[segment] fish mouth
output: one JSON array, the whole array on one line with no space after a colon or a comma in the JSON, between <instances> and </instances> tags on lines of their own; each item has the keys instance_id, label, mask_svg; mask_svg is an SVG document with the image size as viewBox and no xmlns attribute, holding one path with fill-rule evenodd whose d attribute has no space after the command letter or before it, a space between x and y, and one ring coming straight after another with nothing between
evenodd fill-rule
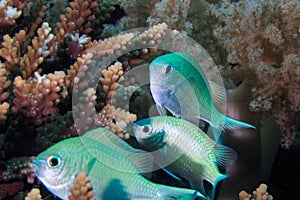
<instances>
[{"instance_id":1,"label":"fish mouth","mask_svg":"<svg viewBox=\"0 0 300 200\"><path fill-rule=\"evenodd\" d=\"M140 126L138 124L134 123L132 126L133 133L136 138L138 138L138 137L139 133L138 135L139 129Z\"/></svg>"},{"instance_id":2,"label":"fish mouth","mask_svg":"<svg viewBox=\"0 0 300 200\"><path fill-rule=\"evenodd\" d=\"M40 163L46 162L44 161L38 160L34 160L33 162L33 166L34 170L33 170L36 177L40 177L41 175L39 172L41 168Z\"/></svg>"}]
</instances>

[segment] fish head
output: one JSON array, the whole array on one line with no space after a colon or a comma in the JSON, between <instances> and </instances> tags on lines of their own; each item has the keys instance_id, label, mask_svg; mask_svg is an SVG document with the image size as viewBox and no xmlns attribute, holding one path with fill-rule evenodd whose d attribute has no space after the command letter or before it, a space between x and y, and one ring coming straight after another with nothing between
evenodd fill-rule
<instances>
[{"instance_id":1,"label":"fish head","mask_svg":"<svg viewBox=\"0 0 300 200\"><path fill-rule=\"evenodd\" d=\"M66 199L68 196L70 187L71 187L76 176L78 172L76 165L77 161L75 156L77 151L72 151L72 145L76 145L74 143L72 144L69 142L61 141L42 152L35 158L34 163L34 170L35 174L40 181L53 193L63 199Z\"/></svg>"},{"instance_id":2,"label":"fish head","mask_svg":"<svg viewBox=\"0 0 300 200\"><path fill-rule=\"evenodd\" d=\"M135 136L137 140L142 146L149 151L153 151L162 148L165 144L164 138L165 134L163 127L159 126L159 123L155 123L157 122L152 118L146 118L148 119L143 119L136 122L133 126L133 131Z\"/></svg>"},{"instance_id":3,"label":"fish head","mask_svg":"<svg viewBox=\"0 0 300 200\"><path fill-rule=\"evenodd\" d=\"M149 66L150 78L150 82L156 83L160 82L159 83L163 85L168 84L180 82L187 79L191 76L193 76L199 66L199 65L195 59L190 55L186 53L182 52L173 52L175 53L171 53L160 56L156 58L151 62Z\"/></svg>"},{"instance_id":4,"label":"fish head","mask_svg":"<svg viewBox=\"0 0 300 200\"><path fill-rule=\"evenodd\" d=\"M171 53L160 56L155 59L151 62L149 66L150 80L150 86L151 92L156 103L162 105L166 103L167 99L175 93L178 86L181 83L185 82L195 75L199 74L197 70L199 66L193 57L188 54L181 52L174 52L176 53Z\"/></svg>"}]
</instances>

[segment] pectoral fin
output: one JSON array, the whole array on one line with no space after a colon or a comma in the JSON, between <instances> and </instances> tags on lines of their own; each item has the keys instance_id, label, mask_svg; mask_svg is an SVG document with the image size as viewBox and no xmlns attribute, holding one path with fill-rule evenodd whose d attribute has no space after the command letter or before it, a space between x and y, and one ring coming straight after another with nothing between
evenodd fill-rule
<instances>
[{"instance_id":1,"label":"pectoral fin","mask_svg":"<svg viewBox=\"0 0 300 200\"><path fill-rule=\"evenodd\" d=\"M162 105L156 104L156 108L158 112L160 115L161 116L167 116L167 111L166 110Z\"/></svg>"}]
</instances>

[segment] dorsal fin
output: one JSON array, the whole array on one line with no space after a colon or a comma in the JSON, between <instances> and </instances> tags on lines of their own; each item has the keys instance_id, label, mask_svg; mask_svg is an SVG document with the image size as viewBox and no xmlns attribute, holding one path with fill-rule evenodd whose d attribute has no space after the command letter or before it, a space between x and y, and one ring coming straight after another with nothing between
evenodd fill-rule
<instances>
[{"instance_id":1,"label":"dorsal fin","mask_svg":"<svg viewBox=\"0 0 300 200\"><path fill-rule=\"evenodd\" d=\"M149 175L148 173L153 171L153 158L151 154L145 151L138 149L133 148L133 147L128 144L123 140L116 135L116 134L109 130L101 127L93 130L89 131L82 136L83 137L89 138L107 146L114 149L115 150L120 153L131 161L138 169L141 173L147 173L147 177Z\"/></svg>"}]
</instances>

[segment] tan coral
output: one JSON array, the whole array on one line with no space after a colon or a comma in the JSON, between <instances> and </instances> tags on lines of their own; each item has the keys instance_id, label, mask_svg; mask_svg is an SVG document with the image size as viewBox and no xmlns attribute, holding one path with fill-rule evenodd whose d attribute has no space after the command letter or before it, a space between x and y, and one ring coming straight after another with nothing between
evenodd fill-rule
<instances>
[{"instance_id":1,"label":"tan coral","mask_svg":"<svg viewBox=\"0 0 300 200\"><path fill-rule=\"evenodd\" d=\"M161 38L165 35L165 31L166 31L168 27L166 23L162 23L151 27L145 31L136 35L133 33L128 33L122 34L102 40L92 42L87 49L87 52L89 52L93 54L95 59L99 59L106 55L114 55L119 56L133 45L135 47L140 44L147 45L147 47L155 49L155 45L161 43Z\"/></svg>"},{"instance_id":2,"label":"tan coral","mask_svg":"<svg viewBox=\"0 0 300 200\"><path fill-rule=\"evenodd\" d=\"M80 87L80 84L79 86L77 85L80 81L80 77L81 78L85 76L85 72L90 64L93 57L93 54L89 53L85 54L84 54L77 58L77 59L74 64L70 66L70 68L67 73L66 80L66 85L70 92L72 91L75 83L76 83L75 88ZM80 83L83 84L85 83Z\"/></svg>"},{"instance_id":3,"label":"tan coral","mask_svg":"<svg viewBox=\"0 0 300 200\"><path fill-rule=\"evenodd\" d=\"M85 90L80 95L80 96L76 105L73 105L73 114L78 134L80 135L93 128L94 122L94 117L96 113L95 105L96 103L97 95L96 97L96 92L94 88L89 88ZM74 99L77 97L73 95L73 103L75 102Z\"/></svg>"},{"instance_id":4,"label":"tan coral","mask_svg":"<svg viewBox=\"0 0 300 200\"><path fill-rule=\"evenodd\" d=\"M65 97L65 91L63 91L65 74L62 70L53 74L51 73L46 76L41 77L36 71L35 73L36 77L25 80L19 76L15 78L13 91L15 96L14 103L12 110L14 114L18 114L21 109L25 109L24 112L28 117L33 119L34 124L39 125L45 120L47 116L54 113L58 111L56 105L59 104L61 99Z\"/></svg>"},{"instance_id":5,"label":"tan coral","mask_svg":"<svg viewBox=\"0 0 300 200\"><path fill-rule=\"evenodd\" d=\"M239 194L239 199L242 200L272 200L273 198L267 191L267 185L265 184L260 184L260 185L255 191L254 190L252 195L247 193L247 192L243 191L242 190Z\"/></svg>"},{"instance_id":6,"label":"tan coral","mask_svg":"<svg viewBox=\"0 0 300 200\"><path fill-rule=\"evenodd\" d=\"M41 28L39 28L37 32L38 36L34 37L32 40L32 46L28 46L28 53L24 55L23 59L20 62L20 66L22 69L22 76L23 78L27 78L33 74L37 69L38 66L43 62L44 58L48 56L49 55L51 50L49 49L48 44L52 40L54 36L51 33L51 28L50 28L48 23L46 22L44 23L43 23Z\"/></svg>"},{"instance_id":7,"label":"tan coral","mask_svg":"<svg viewBox=\"0 0 300 200\"><path fill-rule=\"evenodd\" d=\"M81 172L77 175L72 187L71 186L70 193L71 193L68 198L70 200L95 200L94 194L92 190L92 186L86 173L85 172Z\"/></svg>"},{"instance_id":8,"label":"tan coral","mask_svg":"<svg viewBox=\"0 0 300 200\"><path fill-rule=\"evenodd\" d=\"M22 14L22 11L17 8L10 5L9 4L9 0L1 0L0 3L0 27L8 27L14 24L15 24L16 21L15 20L19 18Z\"/></svg>"},{"instance_id":9,"label":"tan coral","mask_svg":"<svg viewBox=\"0 0 300 200\"><path fill-rule=\"evenodd\" d=\"M87 51L93 54L95 58L100 58L104 56L105 55L121 55L121 51L125 51L127 49L126 45L130 44L132 40L133 40L135 35L132 33L125 33L127 34L118 35L114 37L107 38L103 40L98 41L94 41L89 47Z\"/></svg>"},{"instance_id":10,"label":"tan coral","mask_svg":"<svg viewBox=\"0 0 300 200\"><path fill-rule=\"evenodd\" d=\"M98 3L95 1L89 0L83 1L85 0L75 0L70 3L70 8L69 6L66 10L66 15L62 15L60 16L61 22L57 23L57 26L55 30L56 36L56 42L61 42L67 33L70 33L76 30L86 34L90 32L91 32L90 23L92 21L96 18L95 17L92 12L93 12L93 10L97 8Z\"/></svg>"},{"instance_id":11,"label":"tan coral","mask_svg":"<svg viewBox=\"0 0 300 200\"><path fill-rule=\"evenodd\" d=\"M33 24L32 23L28 32L28 37L32 38L34 35L36 31L36 30L40 25L41 24L42 24L43 19L45 15L45 11L47 10L47 6L45 5L43 5L39 13L39 16L38 17Z\"/></svg>"},{"instance_id":12,"label":"tan coral","mask_svg":"<svg viewBox=\"0 0 300 200\"><path fill-rule=\"evenodd\" d=\"M25 198L25 200L42 200L42 195L41 197L40 190L37 188L33 188L27 195Z\"/></svg>"},{"instance_id":13,"label":"tan coral","mask_svg":"<svg viewBox=\"0 0 300 200\"><path fill-rule=\"evenodd\" d=\"M17 41L16 37L12 38L11 38L8 34L3 36L2 48L0 50L0 56L6 60L5 62L5 66L7 70L12 71L14 70L14 67L16 67L19 65L20 57L19 59L20 45L21 43ZM22 35L25 36L25 32L24 31L20 31L19 34L15 34L20 36Z\"/></svg>"},{"instance_id":14,"label":"tan coral","mask_svg":"<svg viewBox=\"0 0 300 200\"><path fill-rule=\"evenodd\" d=\"M123 110L119 108L115 108L115 107L108 104L102 109L100 113L97 114L96 119L96 125L101 126L103 126L109 129L119 136L120 138L127 139L129 138L129 134L127 129L128 129L130 124L134 122L137 118L135 114L132 114Z\"/></svg>"},{"instance_id":15,"label":"tan coral","mask_svg":"<svg viewBox=\"0 0 300 200\"><path fill-rule=\"evenodd\" d=\"M11 82L7 77L7 72L3 64L0 61L0 121L4 121L7 119L6 115L9 109L10 104L6 102L2 102L5 101L9 96L9 92L5 90L7 90L11 83Z\"/></svg>"},{"instance_id":16,"label":"tan coral","mask_svg":"<svg viewBox=\"0 0 300 200\"><path fill-rule=\"evenodd\" d=\"M124 74L122 66L122 63L118 62L116 62L116 63L108 67L108 69L106 69L102 70L102 75L104 76L100 78L101 84L102 82L103 91L105 92L106 96L106 102L108 103L112 103L111 100L116 90L119 86L119 82L124 80L123 74Z\"/></svg>"}]
</instances>

